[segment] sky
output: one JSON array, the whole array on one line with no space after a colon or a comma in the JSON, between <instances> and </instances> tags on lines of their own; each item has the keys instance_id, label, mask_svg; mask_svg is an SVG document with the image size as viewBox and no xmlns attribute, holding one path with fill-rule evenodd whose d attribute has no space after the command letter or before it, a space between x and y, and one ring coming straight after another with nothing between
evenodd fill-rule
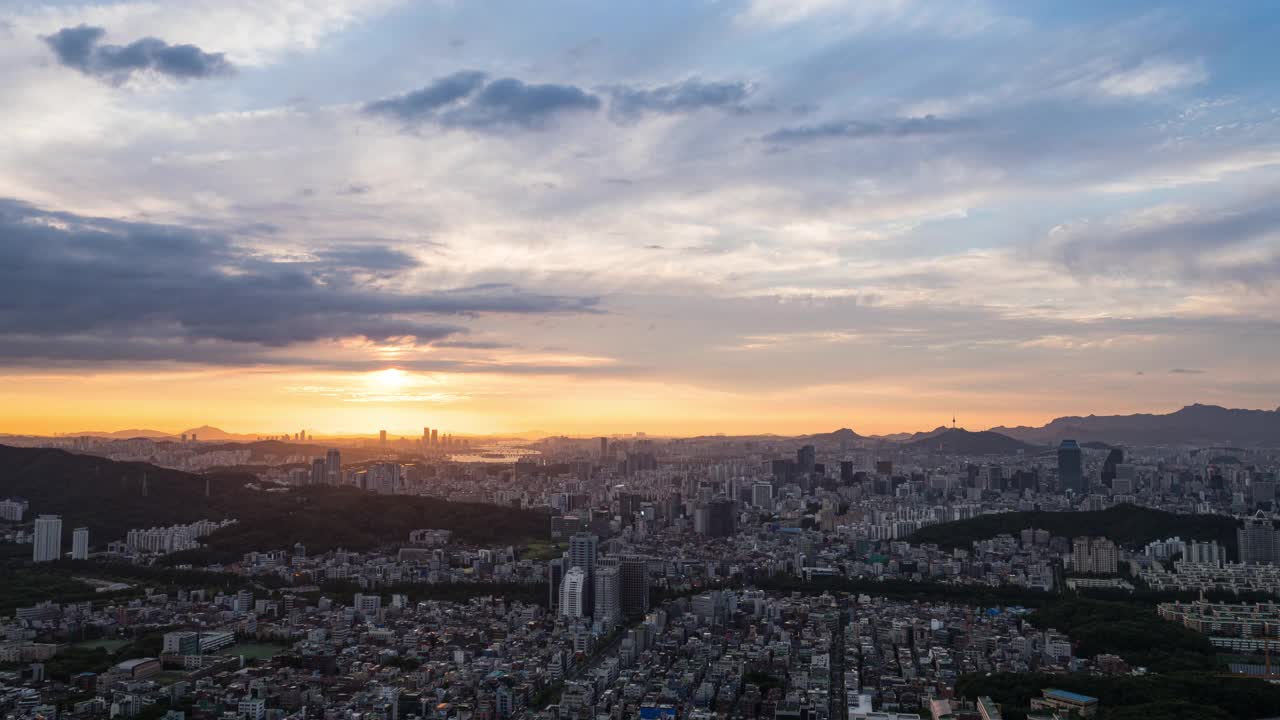
<instances>
[{"instance_id":1,"label":"sky","mask_svg":"<svg viewBox=\"0 0 1280 720\"><path fill-rule=\"evenodd\" d=\"M1271 2L1187 3L937 0L752 0L469 2L451 0L4 0L0 9L0 433L52 433L148 427L171 432L206 423L236 432L417 433L425 425L463 434L538 431L575 434L803 433L850 427L863 434L923 430L957 419L965 427L1043 423L1059 415L1166 412L1194 402L1269 409L1280 404L1280 45L1280 8Z\"/></svg>"}]
</instances>

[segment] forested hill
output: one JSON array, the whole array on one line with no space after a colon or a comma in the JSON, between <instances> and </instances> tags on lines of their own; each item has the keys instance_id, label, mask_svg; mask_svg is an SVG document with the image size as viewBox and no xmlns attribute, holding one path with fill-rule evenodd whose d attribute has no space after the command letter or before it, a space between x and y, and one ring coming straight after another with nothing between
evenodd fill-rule
<instances>
[{"instance_id":1,"label":"forested hill","mask_svg":"<svg viewBox=\"0 0 1280 720\"><path fill-rule=\"evenodd\" d=\"M414 528L450 529L460 541L479 543L516 543L545 537L549 530L548 516L542 512L476 503L454 503L432 498L378 495L346 487L291 488L286 492L265 492L254 487L254 476L241 473L195 475L142 463L124 463L52 449L0 447L0 497L24 498L30 503L30 515L49 513L63 515L64 547L70 547L70 533L75 527L88 527L94 547L123 537L129 529L186 523L201 519L237 518L239 524L213 535L208 542L221 560L248 550L287 548L300 541L314 552L337 548L366 549L383 544L403 542Z\"/></svg>"},{"instance_id":2,"label":"forested hill","mask_svg":"<svg viewBox=\"0 0 1280 720\"><path fill-rule=\"evenodd\" d=\"M936 543L943 547L968 549L975 540L989 539L1001 534L1017 535L1026 528L1043 529L1060 536L1104 536L1121 545L1138 546L1156 540L1177 536L1186 540L1217 541L1226 547L1231 558L1236 556L1236 520L1226 516L1177 514L1126 504L1100 511L1078 512L1022 512L1000 513L925 527L912 535L912 541L920 543Z\"/></svg>"},{"instance_id":3,"label":"forested hill","mask_svg":"<svg viewBox=\"0 0 1280 720\"><path fill-rule=\"evenodd\" d=\"M997 433L988 431L972 432L956 428L951 428L905 443L902 447L914 450L963 455L1013 455L1019 453L1034 454L1046 449Z\"/></svg>"}]
</instances>

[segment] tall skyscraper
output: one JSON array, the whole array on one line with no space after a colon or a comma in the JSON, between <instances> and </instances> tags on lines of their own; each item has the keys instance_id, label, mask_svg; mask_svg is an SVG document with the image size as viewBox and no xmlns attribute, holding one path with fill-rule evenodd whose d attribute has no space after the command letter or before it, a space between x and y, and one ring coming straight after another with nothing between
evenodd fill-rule
<instances>
[{"instance_id":1,"label":"tall skyscraper","mask_svg":"<svg viewBox=\"0 0 1280 720\"><path fill-rule=\"evenodd\" d=\"M325 475L325 482L329 485L340 485L342 480L341 461L341 457L339 449L329 449L326 454Z\"/></svg>"},{"instance_id":2,"label":"tall skyscraper","mask_svg":"<svg viewBox=\"0 0 1280 720\"><path fill-rule=\"evenodd\" d=\"M765 482L758 482L752 485L752 505L757 508L767 512L771 512L773 508L773 488L772 484Z\"/></svg>"},{"instance_id":3,"label":"tall skyscraper","mask_svg":"<svg viewBox=\"0 0 1280 720\"><path fill-rule=\"evenodd\" d=\"M709 538L732 536L736 530L736 509L734 501L721 497L699 505L695 519L695 531Z\"/></svg>"},{"instance_id":4,"label":"tall skyscraper","mask_svg":"<svg viewBox=\"0 0 1280 720\"><path fill-rule=\"evenodd\" d=\"M1077 494L1084 494L1087 490L1083 472L1082 450L1076 440L1064 439L1057 452L1059 485L1062 492L1072 491Z\"/></svg>"},{"instance_id":5,"label":"tall skyscraper","mask_svg":"<svg viewBox=\"0 0 1280 720\"><path fill-rule=\"evenodd\" d=\"M840 478L841 484L846 485L852 484L854 481L853 461L845 460L840 462Z\"/></svg>"},{"instance_id":6,"label":"tall skyscraper","mask_svg":"<svg viewBox=\"0 0 1280 720\"><path fill-rule=\"evenodd\" d=\"M421 441L424 447L430 444L430 427L424 427L423 430L422 441Z\"/></svg>"},{"instance_id":7,"label":"tall skyscraper","mask_svg":"<svg viewBox=\"0 0 1280 720\"><path fill-rule=\"evenodd\" d=\"M605 558L600 561L595 570L593 582L593 618L605 627L611 627L622 621L621 598L621 571L618 561L613 558Z\"/></svg>"},{"instance_id":8,"label":"tall skyscraper","mask_svg":"<svg viewBox=\"0 0 1280 720\"><path fill-rule=\"evenodd\" d=\"M322 485L326 483L327 469L326 460L322 458L313 458L309 483L312 485Z\"/></svg>"},{"instance_id":9,"label":"tall skyscraper","mask_svg":"<svg viewBox=\"0 0 1280 720\"><path fill-rule=\"evenodd\" d=\"M568 556L568 568L581 568L586 576L585 580L584 591L586 598L584 606L586 614L590 614L593 608L591 595L598 550L598 537L588 532L574 533L570 538Z\"/></svg>"},{"instance_id":10,"label":"tall skyscraper","mask_svg":"<svg viewBox=\"0 0 1280 720\"><path fill-rule=\"evenodd\" d=\"M548 564L549 606L552 612L555 613L559 612L560 602L561 585L566 571L565 565L566 561L564 557L551 559Z\"/></svg>"},{"instance_id":11,"label":"tall skyscraper","mask_svg":"<svg viewBox=\"0 0 1280 720\"><path fill-rule=\"evenodd\" d=\"M582 618L589 615L587 601L588 579L585 571L580 567L572 567L565 575L561 583L560 606L560 614L565 617L572 618Z\"/></svg>"},{"instance_id":12,"label":"tall skyscraper","mask_svg":"<svg viewBox=\"0 0 1280 720\"><path fill-rule=\"evenodd\" d=\"M47 514L38 516L34 523L33 540L33 562L47 562L57 560L61 557L62 521L60 516Z\"/></svg>"},{"instance_id":13,"label":"tall skyscraper","mask_svg":"<svg viewBox=\"0 0 1280 720\"><path fill-rule=\"evenodd\" d=\"M797 452L797 468L800 473L807 474L814 472L816 461L816 451L814 445L804 445Z\"/></svg>"},{"instance_id":14,"label":"tall skyscraper","mask_svg":"<svg viewBox=\"0 0 1280 720\"><path fill-rule=\"evenodd\" d=\"M1124 463L1124 454L1122 449L1118 448L1112 448L1109 453L1102 470L1101 479L1105 486L1111 487L1117 475L1117 466Z\"/></svg>"},{"instance_id":15,"label":"tall skyscraper","mask_svg":"<svg viewBox=\"0 0 1280 720\"><path fill-rule=\"evenodd\" d=\"M622 557L620 562L621 578L621 608L624 617L633 618L645 615L649 608L649 588L648 561L645 557L632 556Z\"/></svg>"},{"instance_id":16,"label":"tall skyscraper","mask_svg":"<svg viewBox=\"0 0 1280 720\"><path fill-rule=\"evenodd\" d=\"M608 456L608 437L599 437L599 452L602 459Z\"/></svg>"},{"instance_id":17,"label":"tall skyscraper","mask_svg":"<svg viewBox=\"0 0 1280 720\"><path fill-rule=\"evenodd\" d=\"M1248 564L1276 564L1280 559L1280 534L1275 527L1273 521L1259 512L1254 516L1245 519L1242 527L1237 529L1237 534L1240 562Z\"/></svg>"},{"instance_id":18,"label":"tall skyscraper","mask_svg":"<svg viewBox=\"0 0 1280 720\"><path fill-rule=\"evenodd\" d=\"M385 446L387 443L387 434L386 430L380 430L379 439L380 445Z\"/></svg>"},{"instance_id":19,"label":"tall skyscraper","mask_svg":"<svg viewBox=\"0 0 1280 720\"><path fill-rule=\"evenodd\" d=\"M89 555L89 530L85 527L80 527L73 530L73 540L72 559L77 560L87 560Z\"/></svg>"},{"instance_id":20,"label":"tall skyscraper","mask_svg":"<svg viewBox=\"0 0 1280 720\"><path fill-rule=\"evenodd\" d=\"M430 443L433 447L438 445L438 429L432 429L430 436Z\"/></svg>"}]
</instances>

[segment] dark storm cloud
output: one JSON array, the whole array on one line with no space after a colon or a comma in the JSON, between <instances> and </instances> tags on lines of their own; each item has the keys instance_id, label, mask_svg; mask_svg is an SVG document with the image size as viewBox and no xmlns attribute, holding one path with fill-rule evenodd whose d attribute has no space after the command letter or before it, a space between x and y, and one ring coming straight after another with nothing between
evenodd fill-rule
<instances>
[{"instance_id":1,"label":"dark storm cloud","mask_svg":"<svg viewBox=\"0 0 1280 720\"><path fill-rule=\"evenodd\" d=\"M484 313L592 312L597 300L525 293L514 286L492 284L421 293L391 292L378 283L418 265L413 257L392 248L346 246L313 250L308 260L288 261L263 257L235 244L228 236L195 228L94 218L40 210L16 201L0 200L0 353L10 356L27 352L43 358L60 350L81 356L127 339L137 342L137 352L172 359L193 351L215 362L227 352L239 362L247 350L228 351L225 342L274 347L334 338L363 337L378 341L410 337L423 344L467 332L465 328L433 319L439 316L469 316Z\"/></svg>"},{"instance_id":2,"label":"dark storm cloud","mask_svg":"<svg viewBox=\"0 0 1280 720\"><path fill-rule=\"evenodd\" d=\"M932 114L920 117L902 118L878 122L853 121L833 122L815 125L782 128L763 136L762 140L771 144L800 144L832 139L856 139L940 135L968 128L972 123L963 120L938 118Z\"/></svg>"},{"instance_id":3,"label":"dark storm cloud","mask_svg":"<svg viewBox=\"0 0 1280 720\"><path fill-rule=\"evenodd\" d=\"M504 78L487 82L484 72L464 71L440 79L421 89L407 94L370 103L364 107L367 113L395 118L409 125L434 123L450 127L487 131L513 128L534 129L545 127L558 115L569 112L598 110L601 105L599 98L575 86L554 84L528 84L513 78Z\"/></svg>"},{"instance_id":4,"label":"dark storm cloud","mask_svg":"<svg viewBox=\"0 0 1280 720\"><path fill-rule=\"evenodd\" d=\"M751 92L750 86L741 82L704 82L695 77L682 82L650 88L634 88L622 86L610 88L611 103L610 111L617 119L630 120L649 113L672 114L692 112L703 109L718 109L740 112L746 111L742 104Z\"/></svg>"},{"instance_id":5,"label":"dark storm cloud","mask_svg":"<svg viewBox=\"0 0 1280 720\"><path fill-rule=\"evenodd\" d=\"M104 28L81 25L73 28L65 28L44 39L62 64L88 74L114 82L122 82L135 72L148 71L174 78L184 80L228 73L234 68L222 53L207 53L192 44L171 45L157 38L146 37L124 46L99 44L105 33Z\"/></svg>"}]
</instances>

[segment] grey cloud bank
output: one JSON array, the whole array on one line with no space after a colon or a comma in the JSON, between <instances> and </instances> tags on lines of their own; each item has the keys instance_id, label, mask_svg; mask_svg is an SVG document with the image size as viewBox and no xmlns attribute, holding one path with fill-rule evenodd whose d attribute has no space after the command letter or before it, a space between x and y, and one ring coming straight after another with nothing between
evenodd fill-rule
<instances>
[{"instance_id":1,"label":"grey cloud bank","mask_svg":"<svg viewBox=\"0 0 1280 720\"><path fill-rule=\"evenodd\" d=\"M362 337L377 341L405 337L422 344L467 332L465 327L435 319L440 316L471 316L488 313L528 314L595 311L596 299L528 293L510 285L488 284L423 292L393 291L359 274L364 271L394 277L419 265L406 253L382 246L318 247L311 252L312 261L279 261L238 245L228 236L195 228L85 217L67 213L42 211L24 203L0 199L0 342L7 357L31 352L44 357L64 351L75 356L91 355L95 346L109 352L125 337L141 341L128 356L146 355L148 344L175 341L238 343L271 348L328 339ZM242 362L253 355L247 350L202 349L197 354L214 363L223 357ZM171 347L156 345L167 358L176 355Z\"/></svg>"},{"instance_id":2,"label":"grey cloud bank","mask_svg":"<svg viewBox=\"0 0 1280 720\"><path fill-rule=\"evenodd\" d=\"M209 53L191 44L171 45L160 39L152 37L143 38L124 46L99 44L106 32L103 28L81 25L76 27L64 28L44 39L61 64L112 82L122 82L135 73L150 71L173 79L186 80L230 73L234 68L222 53Z\"/></svg>"}]
</instances>

